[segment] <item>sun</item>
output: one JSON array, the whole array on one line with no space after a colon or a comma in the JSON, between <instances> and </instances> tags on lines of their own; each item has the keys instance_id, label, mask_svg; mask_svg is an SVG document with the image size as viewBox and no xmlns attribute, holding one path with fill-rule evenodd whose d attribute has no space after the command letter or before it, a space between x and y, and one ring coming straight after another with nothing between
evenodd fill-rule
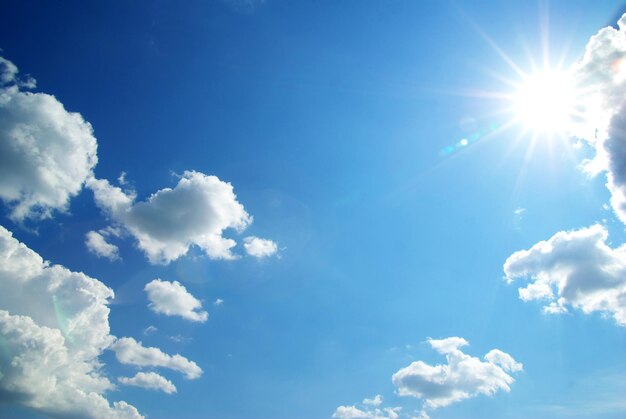
<instances>
[{"instance_id":1,"label":"sun","mask_svg":"<svg viewBox=\"0 0 626 419\"><path fill-rule=\"evenodd\" d=\"M548 69L525 77L518 85L513 97L513 109L515 119L527 129L539 134L566 134L572 121L576 101L575 86L570 75L567 71Z\"/></svg>"}]
</instances>

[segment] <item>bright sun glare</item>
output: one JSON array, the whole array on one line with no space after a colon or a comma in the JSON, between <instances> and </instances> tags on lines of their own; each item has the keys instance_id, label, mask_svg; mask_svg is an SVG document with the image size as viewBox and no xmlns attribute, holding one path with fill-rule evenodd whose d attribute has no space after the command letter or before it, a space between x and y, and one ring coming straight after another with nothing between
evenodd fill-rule
<instances>
[{"instance_id":1,"label":"bright sun glare","mask_svg":"<svg viewBox=\"0 0 626 419\"><path fill-rule=\"evenodd\" d=\"M567 72L551 70L547 70L525 78L516 92L514 98L514 110L516 119L528 129L538 133L545 133L549 134L564 133L571 121L575 103L574 84Z\"/></svg>"}]
</instances>

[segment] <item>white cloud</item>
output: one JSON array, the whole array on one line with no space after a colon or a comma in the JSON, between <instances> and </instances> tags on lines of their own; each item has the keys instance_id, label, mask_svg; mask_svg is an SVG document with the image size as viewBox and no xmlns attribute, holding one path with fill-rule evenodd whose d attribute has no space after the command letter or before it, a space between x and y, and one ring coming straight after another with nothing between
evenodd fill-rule
<instances>
[{"instance_id":1,"label":"white cloud","mask_svg":"<svg viewBox=\"0 0 626 419\"><path fill-rule=\"evenodd\" d=\"M184 343L189 342L193 340L191 337L186 337L179 334L178 335L172 336L168 336L168 338L174 342L179 343Z\"/></svg>"},{"instance_id":2,"label":"white cloud","mask_svg":"<svg viewBox=\"0 0 626 419\"><path fill-rule=\"evenodd\" d=\"M85 245L89 251L99 257L103 257L108 259L112 261L119 260L119 250L117 246L107 242L105 237L101 233L94 231L89 231L86 235Z\"/></svg>"},{"instance_id":3,"label":"white cloud","mask_svg":"<svg viewBox=\"0 0 626 419\"><path fill-rule=\"evenodd\" d=\"M183 373L187 379L197 379L202 375L202 371L196 363L178 354L171 356L154 347L145 347L134 339L129 337L125 337L117 340L110 347L115 353L117 359L120 363L133 365L141 367L159 367L171 369Z\"/></svg>"},{"instance_id":4,"label":"white cloud","mask_svg":"<svg viewBox=\"0 0 626 419\"><path fill-rule=\"evenodd\" d=\"M276 244L273 241L252 236L244 237L244 248L248 255L253 256L258 258L262 258L270 256L276 253L278 249Z\"/></svg>"},{"instance_id":5,"label":"white cloud","mask_svg":"<svg viewBox=\"0 0 626 419\"><path fill-rule=\"evenodd\" d=\"M574 71L581 93L579 99L579 113L573 133L596 148L596 157L591 161L584 162L586 169L591 173L607 172L607 186L611 193L611 205L622 222L626 223L626 160L626 121L624 114L626 107L626 14L618 21L618 29L611 27L605 27L589 40L582 60L574 66Z\"/></svg>"},{"instance_id":6,"label":"white cloud","mask_svg":"<svg viewBox=\"0 0 626 419\"><path fill-rule=\"evenodd\" d=\"M219 306L223 304L224 302L224 300L220 298L217 298L214 302L213 304L217 306Z\"/></svg>"},{"instance_id":7,"label":"white cloud","mask_svg":"<svg viewBox=\"0 0 626 419\"><path fill-rule=\"evenodd\" d=\"M382 402L382 396L379 394L376 395L376 396L371 399L367 398L364 399L362 403L365 405L376 406L380 406Z\"/></svg>"},{"instance_id":8,"label":"white cloud","mask_svg":"<svg viewBox=\"0 0 626 419\"><path fill-rule=\"evenodd\" d=\"M109 403L103 394L114 387L100 371L102 366L97 357L114 339L109 333L108 304L114 292L97 280L45 261L36 253L12 237L9 231L0 226L0 326L0 335L3 339L0 354L0 392L4 401L21 404L53 416L132 418L141 417L135 408L123 402Z\"/></svg>"},{"instance_id":9,"label":"white cloud","mask_svg":"<svg viewBox=\"0 0 626 419\"><path fill-rule=\"evenodd\" d=\"M362 405L360 408L355 405L349 406L339 406L332 415L332 418L343 419L398 419L400 416L401 407L387 407L381 408L382 400L383 399L381 395L377 395L371 399L366 398L362 401Z\"/></svg>"},{"instance_id":10,"label":"white cloud","mask_svg":"<svg viewBox=\"0 0 626 419\"><path fill-rule=\"evenodd\" d=\"M19 91L23 83L19 83L0 88L0 199L11 208L10 219L21 223L25 218L38 219L50 217L54 211L67 211L70 198L78 194L97 163L97 143L91 126L79 113L68 112L54 96L42 93L34 93ZM6 59L2 59L2 70L0 77L5 82L19 82L16 78L17 68Z\"/></svg>"},{"instance_id":11,"label":"white cloud","mask_svg":"<svg viewBox=\"0 0 626 419\"><path fill-rule=\"evenodd\" d=\"M146 373L142 372L138 372L134 377L121 377L117 380L124 385L133 386L162 391L168 394L176 393L177 389L173 383L157 373L151 372Z\"/></svg>"},{"instance_id":12,"label":"white cloud","mask_svg":"<svg viewBox=\"0 0 626 419\"><path fill-rule=\"evenodd\" d=\"M522 370L522 364L518 363L509 355L498 350L492 350L484 357L485 361L465 354L459 348L468 345L466 339L455 337L439 340L428 339L431 346L440 353L446 356L447 364L431 366L421 361L414 362L393 374L392 381L397 388L399 396L412 396L424 400L424 409L436 409L462 400L480 395L492 395L501 390L509 392L514 379L508 374Z\"/></svg>"},{"instance_id":13,"label":"white cloud","mask_svg":"<svg viewBox=\"0 0 626 419\"><path fill-rule=\"evenodd\" d=\"M400 408L385 408L381 409L376 407L364 406L363 409L360 409L353 405L354 406L339 406L332 415L332 418L341 419L398 419Z\"/></svg>"},{"instance_id":14,"label":"white cloud","mask_svg":"<svg viewBox=\"0 0 626 419\"><path fill-rule=\"evenodd\" d=\"M143 334L147 336L148 335L150 335L158 331L158 330L159 329L152 325L151 325L144 329Z\"/></svg>"},{"instance_id":15,"label":"white cloud","mask_svg":"<svg viewBox=\"0 0 626 419\"><path fill-rule=\"evenodd\" d=\"M205 322L208 318L208 313L201 310L202 306L201 302L188 292L184 286L177 281L172 282L156 279L146 284L145 289L148 295L150 309L156 313L161 313L170 316L180 316L188 320L198 322Z\"/></svg>"},{"instance_id":16,"label":"white cloud","mask_svg":"<svg viewBox=\"0 0 626 419\"><path fill-rule=\"evenodd\" d=\"M626 244L614 249L606 244L608 234L607 229L599 224L591 227L569 232L559 232L549 239L538 243L528 250L519 251L510 256L504 264L504 271L508 282L520 278L529 278L531 282L527 287L519 290L520 298L524 300L545 300L548 304L543 308L546 313L560 313L566 311L568 306L580 309L585 313L600 312L612 315L618 324L626 327Z\"/></svg>"},{"instance_id":17,"label":"white cloud","mask_svg":"<svg viewBox=\"0 0 626 419\"><path fill-rule=\"evenodd\" d=\"M359 409L354 406L339 406L335 411L332 416L332 418L343 419L358 419L367 418L368 413Z\"/></svg>"},{"instance_id":18,"label":"white cloud","mask_svg":"<svg viewBox=\"0 0 626 419\"><path fill-rule=\"evenodd\" d=\"M228 229L242 231L252 222L252 218L238 201L231 184L223 181L216 177L193 171L185 171L175 187L162 189L156 192L145 201L135 202L134 192L124 192L121 188L113 186L106 180L90 179L87 184L93 190L97 204L116 222L123 226L136 238L138 247L143 250L151 263L166 264L186 254L191 246L195 245L202 249L211 259L237 259L231 250L236 244L234 240L223 236L224 231Z\"/></svg>"}]
</instances>

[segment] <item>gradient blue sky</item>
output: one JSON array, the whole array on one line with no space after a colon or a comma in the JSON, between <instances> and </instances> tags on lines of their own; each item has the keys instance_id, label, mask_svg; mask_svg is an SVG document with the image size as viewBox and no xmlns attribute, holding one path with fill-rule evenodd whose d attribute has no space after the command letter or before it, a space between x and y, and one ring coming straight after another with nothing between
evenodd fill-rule
<instances>
[{"instance_id":1,"label":"gradient blue sky","mask_svg":"<svg viewBox=\"0 0 626 419\"><path fill-rule=\"evenodd\" d=\"M531 71L531 57L540 62L546 32L552 63L570 64L581 58L589 37L605 26L615 25L625 8L623 1L480 2L352 1L133 1L101 2L20 0L1 3L0 47L4 57L38 80L35 91L48 93L92 124L99 147L95 176L113 181L124 171L142 201L161 188L176 186L176 175L192 169L231 183L239 201L255 219L244 233L227 233L238 240L250 234L276 241L279 253L265 259L210 260L198 249L167 265L151 265L130 236L117 242L122 260L112 262L87 252L84 234L110 225L87 188L71 200L69 212L44 220L11 221L7 202L2 207L2 225L45 259L96 278L116 291L109 318L112 335L128 336L195 361L205 372L198 380L184 380L180 374L161 371L179 390L172 395L122 385L106 395L109 400L125 400L150 418L329 418L339 405L352 405L380 393L386 406L402 406L404 414L420 411L421 400L396 394L391 375L416 360L437 364L446 360L430 348L426 338L465 337L470 343L463 352L478 357L497 347L525 365L508 392L477 396L430 412L432 418L616 418L625 416L626 330L612 319L575 310L565 315L545 315L541 303L520 301L517 285L504 282L503 264L509 256L559 232L604 223L615 247L626 240L624 228L611 210L603 207L611 199L603 176L591 178L578 167L593 151L572 141L534 139L519 126L497 132L513 116L500 112L507 104L476 92L511 90L500 76L516 81L519 77L482 35L490 37L522 70ZM149 310L144 285L156 278L183 283L210 314L206 324L160 315ZM107 377L132 376L138 369L118 363L110 350L100 355ZM0 416L34 418L42 414L11 402L0 404ZM477 132L481 139L450 154L440 152ZM143 331L152 324L159 331L145 336Z\"/></svg>"}]
</instances>

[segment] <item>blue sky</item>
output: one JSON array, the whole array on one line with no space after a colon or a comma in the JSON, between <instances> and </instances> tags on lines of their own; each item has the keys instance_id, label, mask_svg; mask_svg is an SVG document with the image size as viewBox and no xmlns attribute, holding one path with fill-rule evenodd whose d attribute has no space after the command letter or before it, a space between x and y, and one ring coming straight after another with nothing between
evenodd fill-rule
<instances>
[{"instance_id":1,"label":"blue sky","mask_svg":"<svg viewBox=\"0 0 626 419\"><path fill-rule=\"evenodd\" d=\"M3 226L0 319L4 351L0 357L0 416L25 418L138 414L153 418L321 418L325 417L540 418L623 418L626 369L626 271L624 182L621 143L626 47L614 39L625 36L616 24L626 9L622 1L482 2L425 2L225 0L221 1L50 2L4 1L0 37L2 81L0 100L0 195ZM572 125L541 129L519 115L515 103L530 83L521 75L541 74L545 66L577 81ZM86 301L73 296L102 286L112 289L116 298ZM35 346L73 355L53 369ZM110 384L81 387L84 369ZM28 373L11 363L22 353L34 370ZM50 273L33 254L68 270ZM81 397L90 393L106 406L99 411ZM110 406L120 399L137 409L132 414ZM72 321L88 311L88 321L70 333ZM27 257L13 252L19 241L34 252ZM49 288L58 275L70 294ZM140 353L143 348L157 348L141 362L130 355ZM44 271L22 287L31 266ZM83 282L68 272L82 272L95 280ZM37 387L44 378L57 380L58 386ZM85 246L90 231L102 241ZM499 349L511 362L486 354ZM157 389L138 383L141 372ZM180 365L171 360L177 353L187 360ZM67 402L60 394L84 394ZM51 318L40 307L56 307Z\"/></svg>"}]
</instances>

